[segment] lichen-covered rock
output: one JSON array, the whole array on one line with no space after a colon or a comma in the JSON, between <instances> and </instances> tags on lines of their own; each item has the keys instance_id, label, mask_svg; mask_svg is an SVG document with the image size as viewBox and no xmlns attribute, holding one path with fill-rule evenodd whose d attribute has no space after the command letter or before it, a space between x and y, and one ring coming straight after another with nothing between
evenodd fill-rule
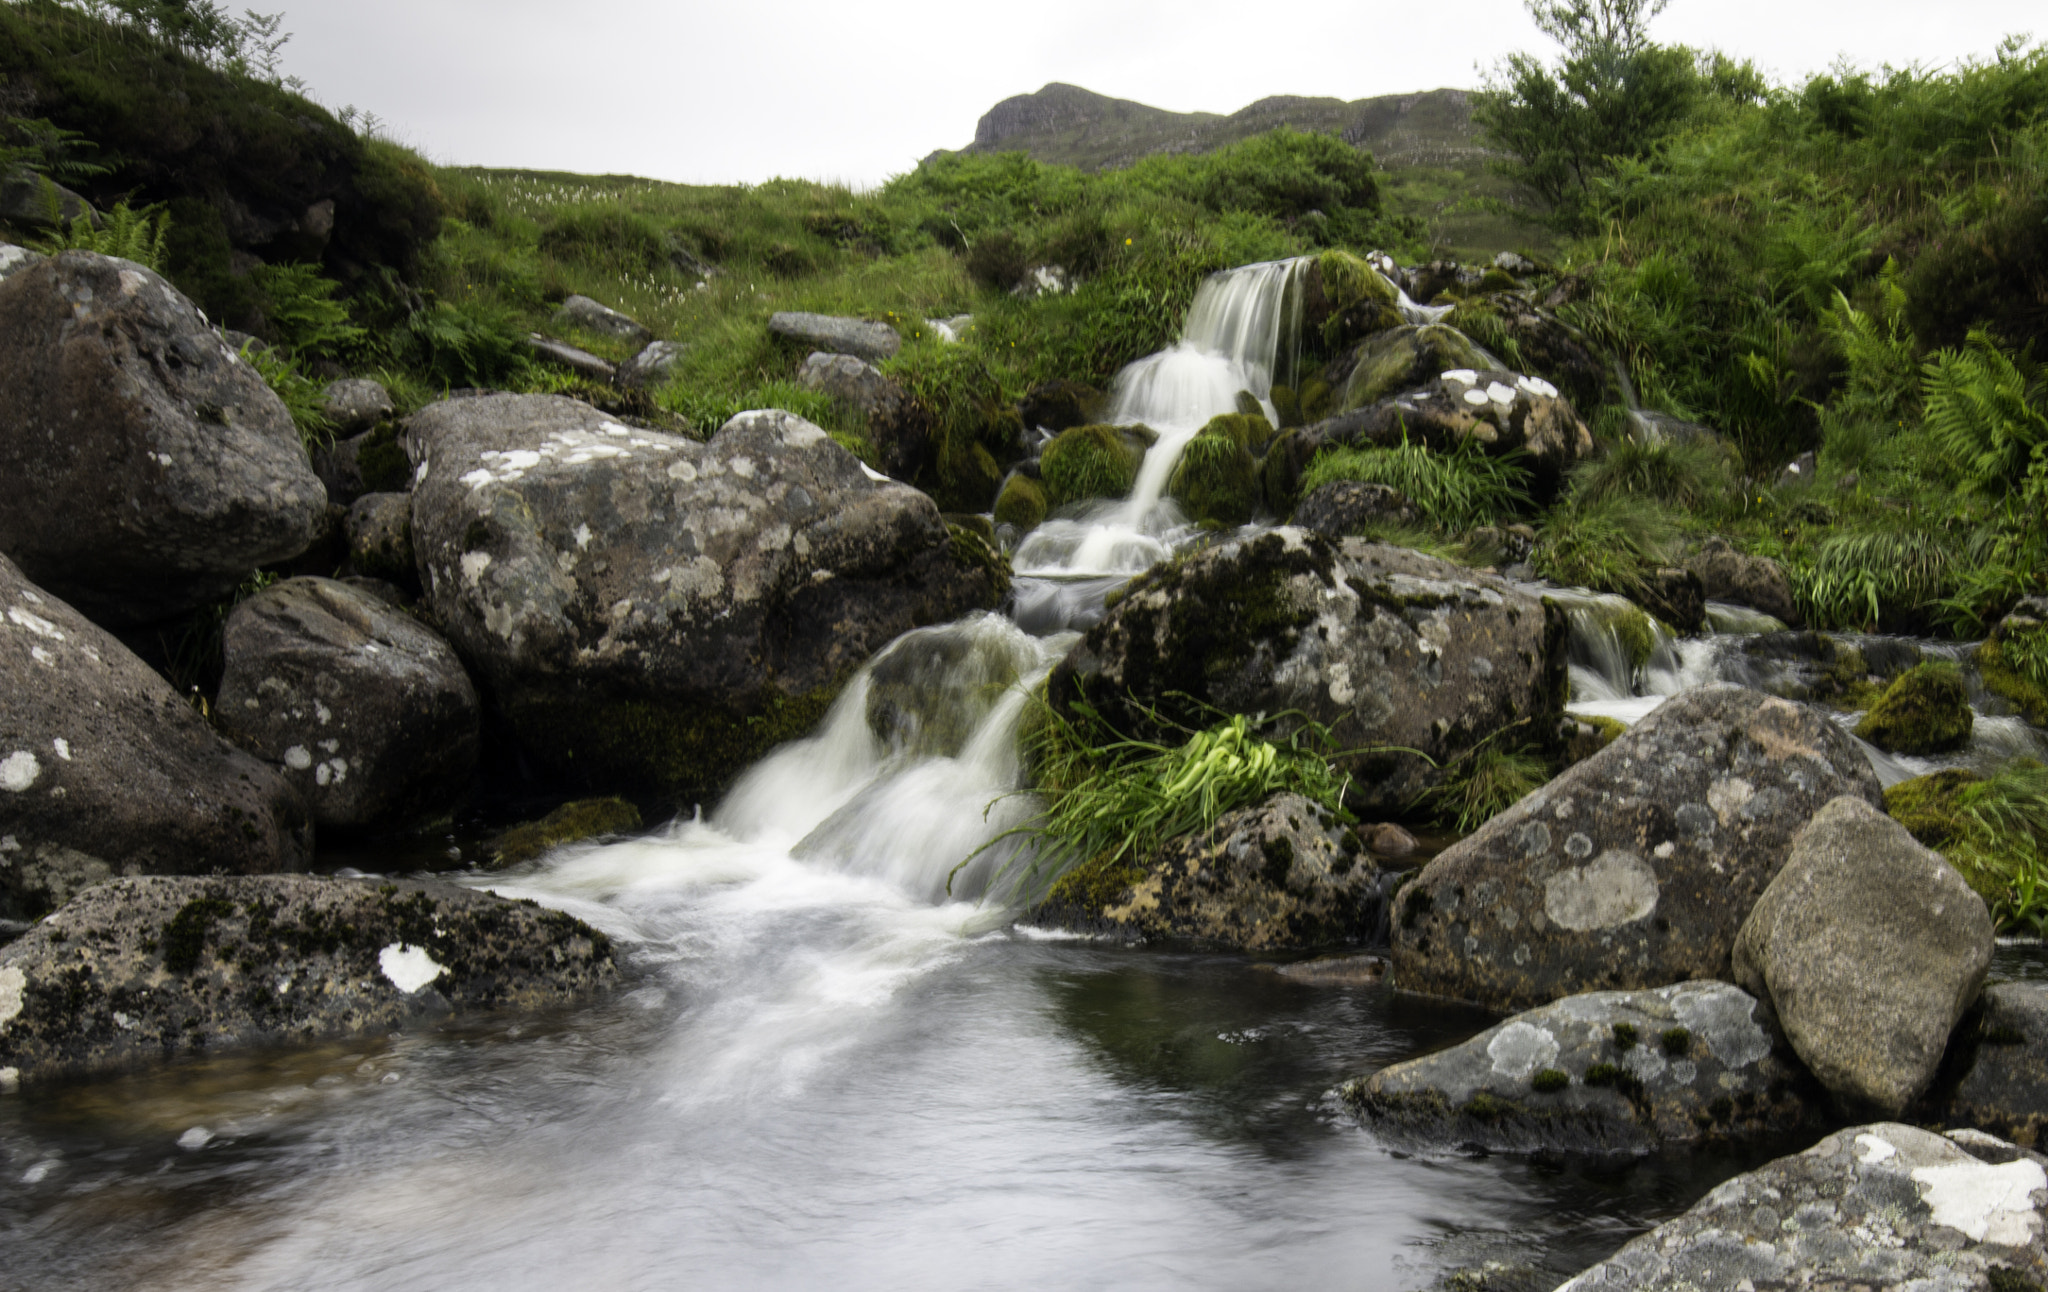
<instances>
[{"instance_id":1,"label":"lichen-covered rock","mask_svg":"<svg viewBox=\"0 0 2048 1292\"><path fill-rule=\"evenodd\" d=\"M416 586L416 561L411 536L411 496L400 493L373 493L361 496L349 507L346 523L349 567L354 573L391 582L399 586Z\"/></svg>"},{"instance_id":2,"label":"lichen-covered rock","mask_svg":"<svg viewBox=\"0 0 2048 1292\"><path fill-rule=\"evenodd\" d=\"M159 620L227 596L258 566L290 559L308 548L328 503L284 404L186 299L161 278L136 263L73 250L0 280L0 523L0 547L27 576L104 625L129 625Z\"/></svg>"},{"instance_id":3,"label":"lichen-covered rock","mask_svg":"<svg viewBox=\"0 0 2048 1292\"><path fill-rule=\"evenodd\" d=\"M1612 369L1583 335L1517 291L1490 291L1463 299L1445 322L1501 350L1510 361L1556 385L1578 409L1592 409L1617 401Z\"/></svg>"},{"instance_id":4,"label":"lichen-covered rock","mask_svg":"<svg viewBox=\"0 0 2048 1292\"><path fill-rule=\"evenodd\" d=\"M808 356L797 373L798 385L833 397L861 417L883 472L904 482L914 479L930 460L930 436L924 420L913 416L909 393L869 363L853 355L816 352Z\"/></svg>"},{"instance_id":5,"label":"lichen-covered rock","mask_svg":"<svg viewBox=\"0 0 2048 1292\"><path fill-rule=\"evenodd\" d=\"M768 325L771 333L817 351L850 355L878 364L898 353L902 343L900 334L886 323L800 312L779 312L772 315Z\"/></svg>"},{"instance_id":6,"label":"lichen-covered rock","mask_svg":"<svg viewBox=\"0 0 2048 1292\"><path fill-rule=\"evenodd\" d=\"M1553 728L1564 701L1566 621L1562 610L1505 582L1411 551L1353 539L1335 540L1291 526L1222 543L1142 575L1054 672L1048 686L1056 705L1085 697L1122 730L1154 734L1142 705L1192 729L1209 725L1213 711L1277 714L1293 710L1330 727L1351 751L1343 761L1355 810L1401 810L1441 780L1441 770L1496 733L1526 720L1532 731Z\"/></svg>"},{"instance_id":7,"label":"lichen-covered rock","mask_svg":"<svg viewBox=\"0 0 2048 1292\"><path fill-rule=\"evenodd\" d=\"M449 645L417 619L367 593L327 578L296 578L279 583L237 604L223 628L224 673L215 710L221 727L237 744L274 765L304 795L320 825L350 828L395 828L426 821L451 810L469 789L478 764L480 708L476 691Z\"/></svg>"},{"instance_id":8,"label":"lichen-covered rock","mask_svg":"<svg viewBox=\"0 0 2048 1292\"><path fill-rule=\"evenodd\" d=\"M1757 999L1726 982L1695 981L1639 992L1595 992L1572 996L1510 1019L1460 1045L1390 1067L1344 1088L1344 1097L1380 1137L1419 1148L1473 1145L1496 1152L1560 1151L1593 1152L1642 1151L1662 1146L1743 1140L1790 1133L1814 1115L1822 1094L1803 1073Z\"/></svg>"},{"instance_id":9,"label":"lichen-covered rock","mask_svg":"<svg viewBox=\"0 0 2048 1292\"><path fill-rule=\"evenodd\" d=\"M2048 1278L2048 1248L2043 1241L2048 1175L2039 1156L1971 1136L1948 1138L1901 1124L1879 1123L1840 1130L1803 1153L1781 1159L1721 1184L1688 1212L1627 1243L1612 1256L1565 1284L1558 1292L1630 1289L1702 1292L1778 1292L1793 1289L1867 1289L1871 1292L1999 1292L2042 1285Z\"/></svg>"},{"instance_id":10,"label":"lichen-covered rock","mask_svg":"<svg viewBox=\"0 0 2048 1292\"><path fill-rule=\"evenodd\" d=\"M1364 407L1403 392L1422 386L1448 371L1490 368L1470 339L1454 328L1441 324L1405 324L1372 335L1344 358L1331 373L1333 387L1342 373L1337 409L1340 414Z\"/></svg>"},{"instance_id":11,"label":"lichen-covered rock","mask_svg":"<svg viewBox=\"0 0 2048 1292\"><path fill-rule=\"evenodd\" d=\"M1731 949L1744 919L1785 861L1793 838L1826 803L1845 794L1881 804L1877 778L1855 743L1823 712L1734 685L1697 688L1669 700L1604 749L1574 766L1431 861L1397 898L1393 922L1394 982L1403 989L1519 1009L1590 990L1653 988L1693 978L1729 980Z\"/></svg>"},{"instance_id":12,"label":"lichen-covered rock","mask_svg":"<svg viewBox=\"0 0 2048 1292\"><path fill-rule=\"evenodd\" d=\"M607 937L566 914L438 882L278 876L218 878L128 878L94 886L0 952L0 1064L26 1083L139 1067L187 1055L388 1032L396 1026L489 1008L539 1009L564 1004L616 985L619 976Z\"/></svg>"},{"instance_id":13,"label":"lichen-covered rock","mask_svg":"<svg viewBox=\"0 0 2048 1292\"><path fill-rule=\"evenodd\" d=\"M1796 628L1803 621L1792 591L1790 579L1782 565L1766 557L1746 555L1735 550L1722 536L1711 536L1686 565L1698 577L1707 600L1749 606Z\"/></svg>"},{"instance_id":14,"label":"lichen-covered rock","mask_svg":"<svg viewBox=\"0 0 2048 1292\"><path fill-rule=\"evenodd\" d=\"M2043 1148L2048 1127L2048 983L2031 981L1994 984L1984 990L1976 1016L1958 1029L1954 1053L1959 1057L1959 1076L1945 1076L1935 1098L1920 1110L1945 1126L1980 1128L2032 1149Z\"/></svg>"},{"instance_id":15,"label":"lichen-covered rock","mask_svg":"<svg viewBox=\"0 0 2048 1292\"><path fill-rule=\"evenodd\" d=\"M0 918L33 918L69 900L80 889L116 875L279 871L301 868L312 854L312 825L302 798L274 769L223 741L188 702L113 637L60 600L25 580L11 562L0 556Z\"/></svg>"},{"instance_id":16,"label":"lichen-covered rock","mask_svg":"<svg viewBox=\"0 0 2048 1292\"><path fill-rule=\"evenodd\" d=\"M1734 978L1747 989L1770 998L1794 1049L1819 1080L1847 1102L1895 1116L1930 1085L1953 1029L1980 990L1992 952L1992 923L1983 902L1943 858L1916 842L1903 826L1861 797L1843 797L1826 804L1793 839L1789 855L1744 922L1731 953Z\"/></svg>"},{"instance_id":17,"label":"lichen-covered rock","mask_svg":"<svg viewBox=\"0 0 2048 1292\"><path fill-rule=\"evenodd\" d=\"M323 409L333 435L339 438L349 438L369 431L394 414L394 405L386 388L375 380L350 378L331 382L323 394Z\"/></svg>"},{"instance_id":18,"label":"lichen-covered rock","mask_svg":"<svg viewBox=\"0 0 2048 1292\"><path fill-rule=\"evenodd\" d=\"M553 319L556 326L571 326L632 345L644 345L653 339L652 331L630 317L587 296L569 295L558 308Z\"/></svg>"},{"instance_id":19,"label":"lichen-covered rock","mask_svg":"<svg viewBox=\"0 0 2048 1292\"><path fill-rule=\"evenodd\" d=\"M490 841L492 867L502 867L536 860L552 849L566 844L639 830L643 823L637 807L627 800L613 797L572 801L561 805L537 821L526 822L504 831Z\"/></svg>"},{"instance_id":20,"label":"lichen-covered rock","mask_svg":"<svg viewBox=\"0 0 2048 1292\"><path fill-rule=\"evenodd\" d=\"M1339 444L1392 446L1408 440L1444 452L1471 441L1493 456L1520 451L1530 473L1531 492L1540 502L1555 497L1570 469L1594 453L1593 436L1571 405L1548 381L1507 371L1461 368L1446 371L1426 384L1306 428L1306 438L1316 445Z\"/></svg>"},{"instance_id":21,"label":"lichen-covered rock","mask_svg":"<svg viewBox=\"0 0 2048 1292\"><path fill-rule=\"evenodd\" d=\"M1184 941L1248 951L1264 951L1358 941L1370 935L1384 912L1379 869L1318 807L1298 794L1283 793L1224 815L1209 832L1169 842L1157 858L1110 865L1090 861L1055 884L1045 901L1025 916L1026 923L1115 936L1137 941Z\"/></svg>"},{"instance_id":22,"label":"lichen-covered rock","mask_svg":"<svg viewBox=\"0 0 2048 1292\"><path fill-rule=\"evenodd\" d=\"M422 474L414 492L413 535L428 604L534 758L577 780L686 800L714 793L774 744L808 731L863 660L906 630L997 604L1001 571L986 561L966 560L931 499L908 486L877 476L812 424L777 410L740 414L706 443L620 425L585 405L553 396L503 396L445 401L411 417L405 434Z\"/></svg>"},{"instance_id":23,"label":"lichen-covered rock","mask_svg":"<svg viewBox=\"0 0 2048 1292\"><path fill-rule=\"evenodd\" d=\"M1856 735L1889 752L1919 755L1957 749L1967 744L1974 727L1974 713L1970 705L1968 691L1956 666L1945 662L1931 662L1917 666L1894 680L1874 703L1856 729Z\"/></svg>"},{"instance_id":24,"label":"lichen-covered rock","mask_svg":"<svg viewBox=\"0 0 2048 1292\"><path fill-rule=\"evenodd\" d=\"M1420 523L1421 515L1402 493L1388 485L1355 481L1338 481L1321 487L1308 495L1295 510L1291 523L1333 537L1342 537L1362 533L1379 526L1402 527Z\"/></svg>"}]
</instances>

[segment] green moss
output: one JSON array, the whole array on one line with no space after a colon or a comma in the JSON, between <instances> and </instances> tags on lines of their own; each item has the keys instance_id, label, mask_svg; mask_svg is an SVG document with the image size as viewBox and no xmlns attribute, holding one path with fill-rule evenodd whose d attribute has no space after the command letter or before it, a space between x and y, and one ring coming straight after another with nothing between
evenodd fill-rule
<instances>
[{"instance_id":1,"label":"green moss","mask_svg":"<svg viewBox=\"0 0 2048 1292\"><path fill-rule=\"evenodd\" d=\"M1512 275L1496 267L1488 269L1478 284L1477 291L1483 293L1518 290L1520 284Z\"/></svg>"},{"instance_id":2,"label":"green moss","mask_svg":"<svg viewBox=\"0 0 2048 1292\"><path fill-rule=\"evenodd\" d=\"M1484 366L1472 342L1456 329L1442 324L1404 325L1375 334L1361 348L1338 405L1341 412L1361 408L1426 382L1446 371Z\"/></svg>"},{"instance_id":3,"label":"green moss","mask_svg":"<svg viewBox=\"0 0 2048 1292\"><path fill-rule=\"evenodd\" d=\"M1097 423L1073 428L1061 433L1042 453L1039 466L1048 502L1053 508L1091 499L1112 499L1125 497L1134 484L1144 453L1126 429Z\"/></svg>"},{"instance_id":4,"label":"green moss","mask_svg":"<svg viewBox=\"0 0 2048 1292\"><path fill-rule=\"evenodd\" d=\"M525 823L507 830L492 841L492 866L505 866L536 859L550 849L559 845L604 835L624 833L641 827L642 821L638 808L624 799L613 797L572 801L560 806L539 821Z\"/></svg>"},{"instance_id":5,"label":"green moss","mask_svg":"<svg viewBox=\"0 0 2048 1292\"><path fill-rule=\"evenodd\" d=\"M1186 445L1169 483L1169 492L1190 519L1198 523L1237 526L1247 523L1258 509L1261 497L1258 467L1250 450L1228 432L1206 429ZM1263 418L1221 417L1210 423L1255 423L1270 430Z\"/></svg>"},{"instance_id":6,"label":"green moss","mask_svg":"<svg viewBox=\"0 0 2048 1292\"><path fill-rule=\"evenodd\" d=\"M1617 1023L1612 1025L1612 1036L1617 1049L1624 1053L1634 1048L1638 1042L1638 1029L1631 1023Z\"/></svg>"},{"instance_id":7,"label":"green moss","mask_svg":"<svg viewBox=\"0 0 2048 1292\"><path fill-rule=\"evenodd\" d=\"M1611 626L1634 667L1639 669L1647 665L1654 651L1656 643L1656 631L1651 617L1640 608L1631 606L1627 611L1617 616Z\"/></svg>"},{"instance_id":8,"label":"green moss","mask_svg":"<svg viewBox=\"0 0 2048 1292\"><path fill-rule=\"evenodd\" d=\"M1684 1057L1690 1052L1692 1038L1689 1030L1683 1027L1675 1027L1661 1032L1660 1039L1663 1051L1667 1056Z\"/></svg>"},{"instance_id":9,"label":"green moss","mask_svg":"<svg viewBox=\"0 0 2048 1292\"><path fill-rule=\"evenodd\" d=\"M1895 784L1884 792L1885 810L1927 848L1941 850L1955 840L1960 830L1957 799L1962 789L1983 779L1976 772L1965 769L1948 769Z\"/></svg>"},{"instance_id":10,"label":"green moss","mask_svg":"<svg viewBox=\"0 0 2048 1292\"><path fill-rule=\"evenodd\" d=\"M1276 434L1275 429L1261 411L1219 415L1211 419L1202 429L1201 434L1222 436L1256 454L1262 454Z\"/></svg>"},{"instance_id":11,"label":"green moss","mask_svg":"<svg viewBox=\"0 0 2048 1292\"><path fill-rule=\"evenodd\" d=\"M1539 1093L1556 1093L1569 1087L1570 1079L1567 1073L1556 1069L1544 1069L1535 1073L1532 1079L1532 1088Z\"/></svg>"},{"instance_id":12,"label":"green moss","mask_svg":"<svg viewBox=\"0 0 2048 1292\"><path fill-rule=\"evenodd\" d=\"M1012 585L1013 573L1010 561L979 529L965 525L948 522L950 550L955 561L964 568L980 571L988 578L992 603L1000 603L1008 594Z\"/></svg>"},{"instance_id":13,"label":"green moss","mask_svg":"<svg viewBox=\"0 0 2048 1292\"><path fill-rule=\"evenodd\" d=\"M1146 870L1126 856L1114 862L1106 852L1070 870L1052 885L1047 896L1047 904L1068 905L1094 915L1124 903L1135 886L1145 878Z\"/></svg>"},{"instance_id":14,"label":"green moss","mask_svg":"<svg viewBox=\"0 0 2048 1292\"><path fill-rule=\"evenodd\" d=\"M1482 1090L1475 1093L1460 1109L1462 1113L1477 1120L1492 1122L1506 1119L1522 1112L1520 1105Z\"/></svg>"},{"instance_id":15,"label":"green moss","mask_svg":"<svg viewBox=\"0 0 2048 1292\"><path fill-rule=\"evenodd\" d=\"M1908 754L1924 754L1959 748L1968 742L1974 723L1966 687L1956 666L1944 662L1922 664L1901 675L1885 691L1856 728L1856 735L1887 751Z\"/></svg>"},{"instance_id":16,"label":"green moss","mask_svg":"<svg viewBox=\"0 0 2048 1292\"><path fill-rule=\"evenodd\" d=\"M1985 686L2010 702L2031 725L2048 728L2048 691L2016 666L2004 641L1994 639L1984 643L1977 651L1974 658Z\"/></svg>"},{"instance_id":17,"label":"green moss","mask_svg":"<svg viewBox=\"0 0 2048 1292\"><path fill-rule=\"evenodd\" d=\"M193 899L178 911L166 925L160 942L166 971L178 975L189 974L199 966L214 920L234 915L234 905L225 899L211 896Z\"/></svg>"},{"instance_id":18,"label":"green moss","mask_svg":"<svg viewBox=\"0 0 2048 1292\"><path fill-rule=\"evenodd\" d=\"M1012 525L1020 531L1028 531L1042 522L1048 510L1046 491L1040 481L1018 474L1012 474L1004 483L995 503L994 518L998 523Z\"/></svg>"}]
</instances>

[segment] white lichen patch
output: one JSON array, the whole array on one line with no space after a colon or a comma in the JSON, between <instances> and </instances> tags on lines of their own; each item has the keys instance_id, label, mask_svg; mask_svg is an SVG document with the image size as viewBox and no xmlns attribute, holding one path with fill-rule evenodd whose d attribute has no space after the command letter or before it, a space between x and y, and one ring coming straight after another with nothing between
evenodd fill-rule
<instances>
[{"instance_id":1,"label":"white lichen patch","mask_svg":"<svg viewBox=\"0 0 2048 1292\"><path fill-rule=\"evenodd\" d=\"M1532 394L1547 398L1555 398L1559 392L1553 384L1540 378L1523 375L1519 378L1517 385L1522 389Z\"/></svg>"},{"instance_id":2,"label":"white lichen patch","mask_svg":"<svg viewBox=\"0 0 2048 1292\"><path fill-rule=\"evenodd\" d=\"M1707 801L1724 827L1730 824L1731 817L1749 802L1754 795L1754 786L1742 777L1725 777L1716 780L1707 788Z\"/></svg>"},{"instance_id":3,"label":"white lichen patch","mask_svg":"<svg viewBox=\"0 0 2048 1292\"><path fill-rule=\"evenodd\" d=\"M41 774L41 766L34 754L25 750L16 750L0 761L0 789L16 793L25 792L33 786Z\"/></svg>"},{"instance_id":4,"label":"white lichen patch","mask_svg":"<svg viewBox=\"0 0 2048 1292\"><path fill-rule=\"evenodd\" d=\"M1476 388L1465 390L1463 397L1465 402L1474 406L1485 406L1491 402L1488 393L1484 390Z\"/></svg>"},{"instance_id":5,"label":"white lichen patch","mask_svg":"<svg viewBox=\"0 0 2048 1292\"><path fill-rule=\"evenodd\" d=\"M873 481L888 483L891 478L875 469L864 462L859 464L865 475Z\"/></svg>"},{"instance_id":6,"label":"white lichen patch","mask_svg":"<svg viewBox=\"0 0 2048 1292\"><path fill-rule=\"evenodd\" d=\"M1477 380L1477 372L1470 369L1454 369L1443 373L1442 378L1447 381L1453 381L1468 385L1474 384Z\"/></svg>"},{"instance_id":7,"label":"white lichen patch","mask_svg":"<svg viewBox=\"0 0 2048 1292\"><path fill-rule=\"evenodd\" d=\"M462 554L461 566L465 582L474 588L479 587L481 578L492 562L492 557L488 552L473 551Z\"/></svg>"},{"instance_id":8,"label":"white lichen patch","mask_svg":"<svg viewBox=\"0 0 2048 1292\"><path fill-rule=\"evenodd\" d=\"M1865 1165L1872 1165L1890 1160L1897 1155L1897 1149L1890 1142L1872 1134L1864 1133L1856 1136L1857 1156L1858 1162Z\"/></svg>"},{"instance_id":9,"label":"white lichen patch","mask_svg":"<svg viewBox=\"0 0 2048 1292\"><path fill-rule=\"evenodd\" d=\"M284 754L284 761L287 767L299 771L309 770L313 764L312 754L304 747L295 745L287 748Z\"/></svg>"},{"instance_id":10,"label":"white lichen patch","mask_svg":"<svg viewBox=\"0 0 2048 1292\"><path fill-rule=\"evenodd\" d=\"M6 618L12 623L36 635L53 641L62 642L66 640L66 634L52 622L32 612L16 607L9 607Z\"/></svg>"},{"instance_id":11,"label":"white lichen patch","mask_svg":"<svg viewBox=\"0 0 2048 1292\"><path fill-rule=\"evenodd\" d=\"M72 754L68 741L60 737L53 739L52 746L59 759L66 761L72 761Z\"/></svg>"},{"instance_id":12,"label":"white lichen patch","mask_svg":"<svg viewBox=\"0 0 2048 1292\"><path fill-rule=\"evenodd\" d=\"M7 1025L20 1014L24 1004L24 997L27 981L24 971L17 966L10 965L0 969L0 1031L4 1031Z\"/></svg>"},{"instance_id":13,"label":"white lichen patch","mask_svg":"<svg viewBox=\"0 0 2048 1292\"><path fill-rule=\"evenodd\" d=\"M445 972L444 967L435 962L425 948L395 942L382 948L379 954L379 967L384 976L401 990L409 994L419 991L439 978Z\"/></svg>"},{"instance_id":14,"label":"white lichen patch","mask_svg":"<svg viewBox=\"0 0 2048 1292\"><path fill-rule=\"evenodd\" d=\"M1629 853L1611 848L1584 866L1558 871L1545 882L1545 913L1553 923L1576 932L1600 930L1646 918L1656 910L1660 889L1654 872L1645 862Z\"/></svg>"},{"instance_id":15,"label":"white lichen patch","mask_svg":"<svg viewBox=\"0 0 2048 1292\"><path fill-rule=\"evenodd\" d=\"M2031 1196L2048 1188L2048 1174L2037 1161L2023 1159L1996 1166L1974 1161L1918 1168L1910 1172L1937 1224L1958 1230L1975 1241L2015 1247L2030 1243L2042 1224Z\"/></svg>"},{"instance_id":16,"label":"white lichen patch","mask_svg":"<svg viewBox=\"0 0 2048 1292\"><path fill-rule=\"evenodd\" d=\"M1492 382L1487 388L1486 394L1492 402L1505 407L1513 404L1517 393L1513 388L1498 382Z\"/></svg>"},{"instance_id":17,"label":"white lichen patch","mask_svg":"<svg viewBox=\"0 0 2048 1292\"><path fill-rule=\"evenodd\" d=\"M1559 1052L1559 1045L1554 1035L1547 1030L1529 1023L1516 1021L1503 1026L1488 1044L1487 1051L1495 1074L1526 1080L1533 1072L1553 1064Z\"/></svg>"}]
</instances>

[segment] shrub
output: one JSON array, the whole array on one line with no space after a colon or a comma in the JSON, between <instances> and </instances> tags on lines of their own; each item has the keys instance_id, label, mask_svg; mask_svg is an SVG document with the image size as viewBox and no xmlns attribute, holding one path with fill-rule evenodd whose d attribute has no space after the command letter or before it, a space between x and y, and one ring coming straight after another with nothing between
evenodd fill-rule
<instances>
[{"instance_id":1,"label":"shrub","mask_svg":"<svg viewBox=\"0 0 2048 1292\"><path fill-rule=\"evenodd\" d=\"M317 265L303 263L260 266L252 273L266 301L265 313L278 343L296 358L339 359L360 348L368 336L364 329L353 324L346 306L332 298L339 285L321 276Z\"/></svg>"},{"instance_id":2,"label":"shrub","mask_svg":"<svg viewBox=\"0 0 2048 1292\"><path fill-rule=\"evenodd\" d=\"M402 345L407 357L433 381L445 387L487 387L503 383L526 365L521 346L523 332L508 312L480 300L457 303L442 302L412 314Z\"/></svg>"},{"instance_id":3,"label":"shrub","mask_svg":"<svg viewBox=\"0 0 2048 1292\"><path fill-rule=\"evenodd\" d=\"M154 271L163 269L171 225L169 215L157 206L134 210L124 200L106 214L103 227L95 228L89 217L80 216L45 243L43 250L54 255L66 250L84 250L131 261Z\"/></svg>"},{"instance_id":4,"label":"shrub","mask_svg":"<svg viewBox=\"0 0 2048 1292\"><path fill-rule=\"evenodd\" d=\"M1927 530L1892 529L1835 535L1824 542L1810 564L1792 570L1795 596L1809 621L1816 627L1874 627L1897 631L1925 625L1936 605L1950 589L1960 561L1954 540Z\"/></svg>"},{"instance_id":5,"label":"shrub","mask_svg":"<svg viewBox=\"0 0 2048 1292\"><path fill-rule=\"evenodd\" d=\"M332 442L332 427L326 416L324 385L307 377L287 354L259 344L249 344L241 352L242 358L251 364L284 404L292 419L301 441L309 451Z\"/></svg>"}]
</instances>

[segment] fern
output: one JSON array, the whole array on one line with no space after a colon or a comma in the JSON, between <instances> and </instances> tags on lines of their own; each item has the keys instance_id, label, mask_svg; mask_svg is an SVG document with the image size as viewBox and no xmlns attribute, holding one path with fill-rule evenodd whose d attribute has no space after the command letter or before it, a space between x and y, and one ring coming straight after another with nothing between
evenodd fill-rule
<instances>
[{"instance_id":1,"label":"fern","mask_svg":"<svg viewBox=\"0 0 2048 1292\"><path fill-rule=\"evenodd\" d=\"M2002 495L2020 482L2036 449L2048 444L2048 396L2042 366L2025 353L2010 355L1982 328L1970 331L1963 349L1939 351L1923 368L1922 394L1926 427L1948 459L1960 466L1969 485L1989 495Z\"/></svg>"},{"instance_id":2,"label":"fern","mask_svg":"<svg viewBox=\"0 0 2048 1292\"><path fill-rule=\"evenodd\" d=\"M296 358L318 357L337 359L366 340L367 331L351 322L347 306L332 298L339 284L322 276L317 265L298 263L260 266L252 274L268 301L267 316L281 343Z\"/></svg>"},{"instance_id":3,"label":"fern","mask_svg":"<svg viewBox=\"0 0 2048 1292\"><path fill-rule=\"evenodd\" d=\"M103 226L95 228L90 216L81 216L60 229L41 249L51 256L69 250L83 250L131 261L153 271L160 270L165 255L171 223L169 215L158 206L145 206L137 211L124 201L105 214Z\"/></svg>"}]
</instances>

